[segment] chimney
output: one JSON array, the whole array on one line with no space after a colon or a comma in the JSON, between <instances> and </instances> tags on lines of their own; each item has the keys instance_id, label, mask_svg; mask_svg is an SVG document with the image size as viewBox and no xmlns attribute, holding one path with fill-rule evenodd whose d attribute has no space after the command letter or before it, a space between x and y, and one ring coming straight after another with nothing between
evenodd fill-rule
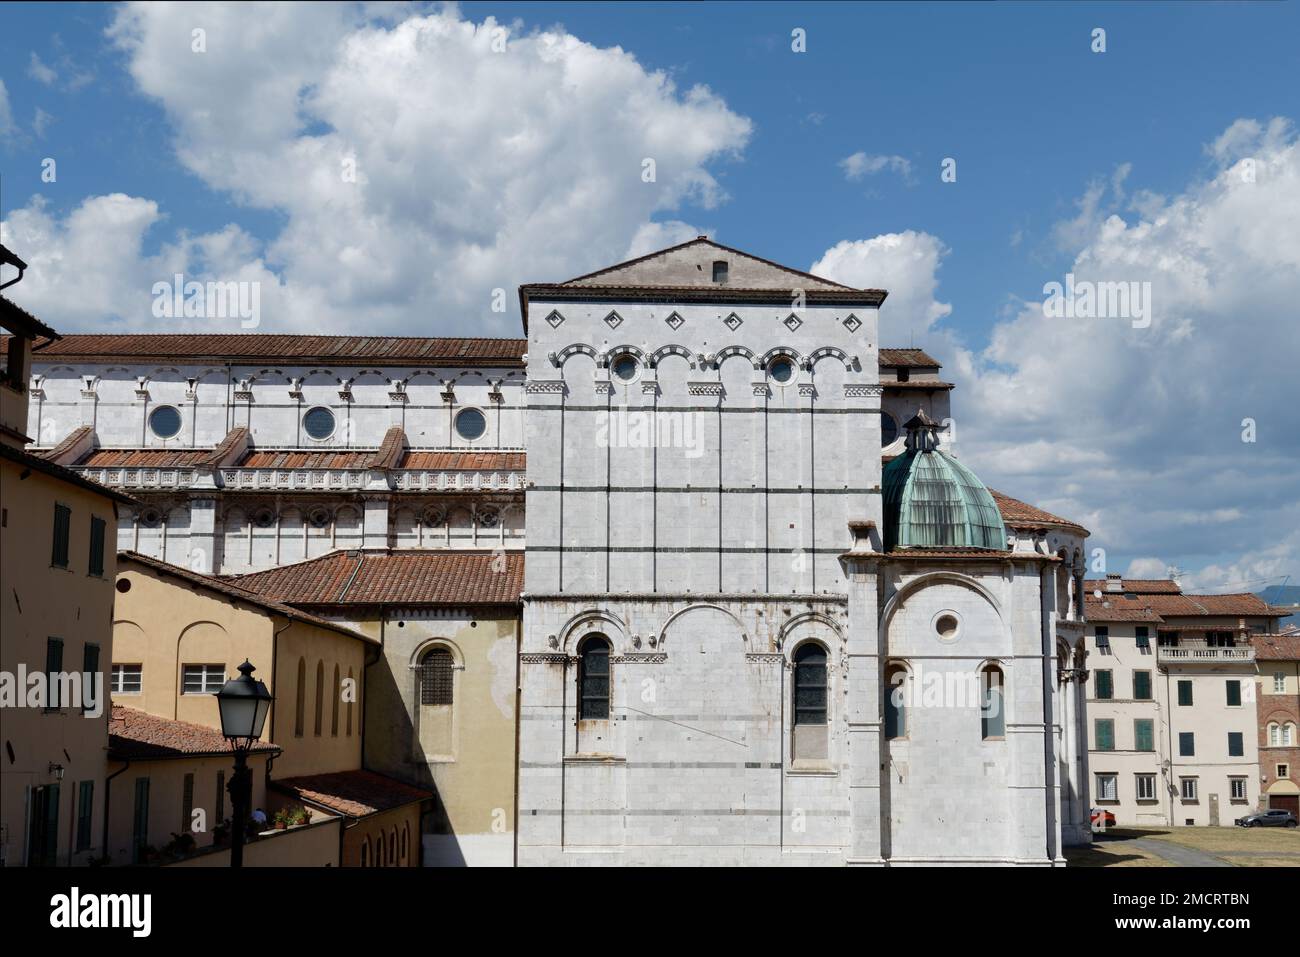
<instances>
[{"instance_id":1,"label":"chimney","mask_svg":"<svg viewBox=\"0 0 1300 957\"><path fill-rule=\"evenodd\" d=\"M1123 591L1123 583L1121 574L1110 574L1106 575L1106 592L1118 593Z\"/></svg>"}]
</instances>

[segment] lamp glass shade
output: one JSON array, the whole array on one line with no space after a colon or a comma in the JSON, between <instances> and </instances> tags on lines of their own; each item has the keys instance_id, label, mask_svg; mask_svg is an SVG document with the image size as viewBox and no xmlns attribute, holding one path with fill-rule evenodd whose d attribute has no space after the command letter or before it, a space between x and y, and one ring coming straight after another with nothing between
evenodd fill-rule
<instances>
[{"instance_id":1,"label":"lamp glass shade","mask_svg":"<svg viewBox=\"0 0 1300 957\"><path fill-rule=\"evenodd\" d=\"M232 739L256 739L261 736L272 698L264 683L252 677L253 666L247 661L239 667L240 677L228 680L217 694L223 736Z\"/></svg>"}]
</instances>

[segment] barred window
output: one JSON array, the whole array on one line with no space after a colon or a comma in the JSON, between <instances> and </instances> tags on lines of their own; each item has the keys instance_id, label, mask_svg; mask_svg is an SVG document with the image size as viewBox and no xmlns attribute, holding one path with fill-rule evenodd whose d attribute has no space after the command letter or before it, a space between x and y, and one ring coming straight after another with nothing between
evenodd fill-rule
<instances>
[{"instance_id":1,"label":"barred window","mask_svg":"<svg viewBox=\"0 0 1300 957\"><path fill-rule=\"evenodd\" d=\"M446 648L433 648L422 657L420 668L420 703L424 705L451 705L453 701L453 659L451 654Z\"/></svg>"},{"instance_id":2,"label":"barred window","mask_svg":"<svg viewBox=\"0 0 1300 957\"><path fill-rule=\"evenodd\" d=\"M600 636L592 636L585 640L579 650L578 682L579 686L578 713L579 720L609 719L610 709L610 646L607 640Z\"/></svg>"},{"instance_id":3,"label":"barred window","mask_svg":"<svg viewBox=\"0 0 1300 957\"><path fill-rule=\"evenodd\" d=\"M808 643L801 646L794 655L794 708L796 725L825 725L827 721L827 654L824 648L814 643Z\"/></svg>"}]
</instances>

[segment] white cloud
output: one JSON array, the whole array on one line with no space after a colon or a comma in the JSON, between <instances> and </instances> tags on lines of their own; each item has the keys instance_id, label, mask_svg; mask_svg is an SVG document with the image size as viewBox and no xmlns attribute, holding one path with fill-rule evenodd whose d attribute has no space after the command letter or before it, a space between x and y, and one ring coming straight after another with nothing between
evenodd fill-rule
<instances>
[{"instance_id":1,"label":"white cloud","mask_svg":"<svg viewBox=\"0 0 1300 957\"><path fill-rule=\"evenodd\" d=\"M35 51L31 51L27 75L47 86L53 85L57 79L56 71L44 63Z\"/></svg>"},{"instance_id":2,"label":"white cloud","mask_svg":"<svg viewBox=\"0 0 1300 957\"><path fill-rule=\"evenodd\" d=\"M0 136L7 139L16 135L17 131L14 123L7 89L2 79L0 79Z\"/></svg>"},{"instance_id":3,"label":"white cloud","mask_svg":"<svg viewBox=\"0 0 1300 957\"><path fill-rule=\"evenodd\" d=\"M911 162L900 155L873 155L859 151L840 161L839 165L843 169L847 179L853 181L886 170L900 174L906 181L911 179Z\"/></svg>"},{"instance_id":4,"label":"white cloud","mask_svg":"<svg viewBox=\"0 0 1300 957\"><path fill-rule=\"evenodd\" d=\"M1288 120L1239 120L1206 148L1213 170L1169 197L1126 187L1137 174L1127 163L1085 189L1077 215L1055 232L1070 250L1077 280L1151 282L1151 326L1137 329L1130 320L1047 320L1040 300L1028 301L994 327L986 348L964 348L942 321L952 309L937 297L938 268L947 252L937 238L918 232L836 244L811 268L839 281L891 289L881 315L882 345L907 345L900 333L910 327L945 363L944 376L960 384L953 399L962 453L989 485L1085 524L1092 532L1091 544L1146 574L1176 563L1186 569L1185 588L1255 590L1287 573L1300 574L1300 497L1300 405L1294 398L1296 358L1294 312L1300 289L1300 144ZM1256 442L1242 441L1247 418L1255 422Z\"/></svg>"},{"instance_id":5,"label":"white cloud","mask_svg":"<svg viewBox=\"0 0 1300 957\"><path fill-rule=\"evenodd\" d=\"M1132 560L1123 575L1124 579L1167 579L1169 570L1169 566L1159 558L1151 557L1140 557Z\"/></svg>"},{"instance_id":6,"label":"white cloud","mask_svg":"<svg viewBox=\"0 0 1300 957\"><path fill-rule=\"evenodd\" d=\"M713 235L709 230L703 230L682 221L649 222L640 227L634 235L622 259L632 259L655 251L686 242L702 235Z\"/></svg>"},{"instance_id":7,"label":"white cloud","mask_svg":"<svg viewBox=\"0 0 1300 957\"><path fill-rule=\"evenodd\" d=\"M623 49L596 47L558 29L529 33L494 21L470 22L452 8L426 16L363 22L356 6L261 6L255 29L238 7L124 6L110 31L141 91L159 100L175 127L177 156L207 184L246 205L282 213L285 228L258 254L277 271L284 288L279 309L262 308L269 327L282 330L368 330L422 334L519 335L517 318L491 313L492 290L595 269L657 237L700 232L675 220L655 221L691 203L708 209L727 197L711 166L740 154L752 126L704 86L679 90L665 73L648 71ZM201 20L207 32L207 53L191 53L191 29ZM356 159L356 182L344 181L346 159ZM643 181L644 160L654 159L654 182ZM509 38L503 53L493 48L502 36Z\"/></svg>"}]
</instances>

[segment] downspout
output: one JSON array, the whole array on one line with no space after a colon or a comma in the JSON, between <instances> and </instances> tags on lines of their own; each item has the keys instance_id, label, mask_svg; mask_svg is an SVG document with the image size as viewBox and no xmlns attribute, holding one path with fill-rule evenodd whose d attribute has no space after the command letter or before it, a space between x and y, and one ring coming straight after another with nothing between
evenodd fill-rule
<instances>
[{"instance_id":1,"label":"downspout","mask_svg":"<svg viewBox=\"0 0 1300 957\"><path fill-rule=\"evenodd\" d=\"M1164 676L1166 680L1165 715L1167 746L1166 753L1168 757L1168 778L1165 783L1165 792L1168 799L1167 826L1173 827L1174 823L1174 799L1173 786L1174 770L1172 740L1172 720L1173 708L1170 704L1170 678L1167 666L1164 670ZM1159 669L1159 636L1157 631L1157 666Z\"/></svg>"},{"instance_id":2,"label":"downspout","mask_svg":"<svg viewBox=\"0 0 1300 957\"><path fill-rule=\"evenodd\" d=\"M122 768L105 777L105 793L102 832L102 857L108 858L110 808L111 800L111 783L115 777L125 772L131 765L131 760L127 759Z\"/></svg>"},{"instance_id":3,"label":"downspout","mask_svg":"<svg viewBox=\"0 0 1300 957\"><path fill-rule=\"evenodd\" d=\"M293 619L287 619L284 627L280 629L273 628L272 641L272 660L270 670L270 686L273 690L276 686L279 636L293 624ZM277 713L276 700L273 692L273 699L270 705L270 714L272 733L272 740L279 736L276 730L276 723ZM270 782L269 770L270 762L268 763L267 781Z\"/></svg>"},{"instance_id":4,"label":"downspout","mask_svg":"<svg viewBox=\"0 0 1300 957\"><path fill-rule=\"evenodd\" d=\"M519 607L519 615L515 623L516 652L515 659L516 698L515 705L515 730L514 789L513 801L514 807L513 865L518 868L519 838L519 805L520 799L521 717L522 696L520 656L522 652L522 606Z\"/></svg>"}]
</instances>

